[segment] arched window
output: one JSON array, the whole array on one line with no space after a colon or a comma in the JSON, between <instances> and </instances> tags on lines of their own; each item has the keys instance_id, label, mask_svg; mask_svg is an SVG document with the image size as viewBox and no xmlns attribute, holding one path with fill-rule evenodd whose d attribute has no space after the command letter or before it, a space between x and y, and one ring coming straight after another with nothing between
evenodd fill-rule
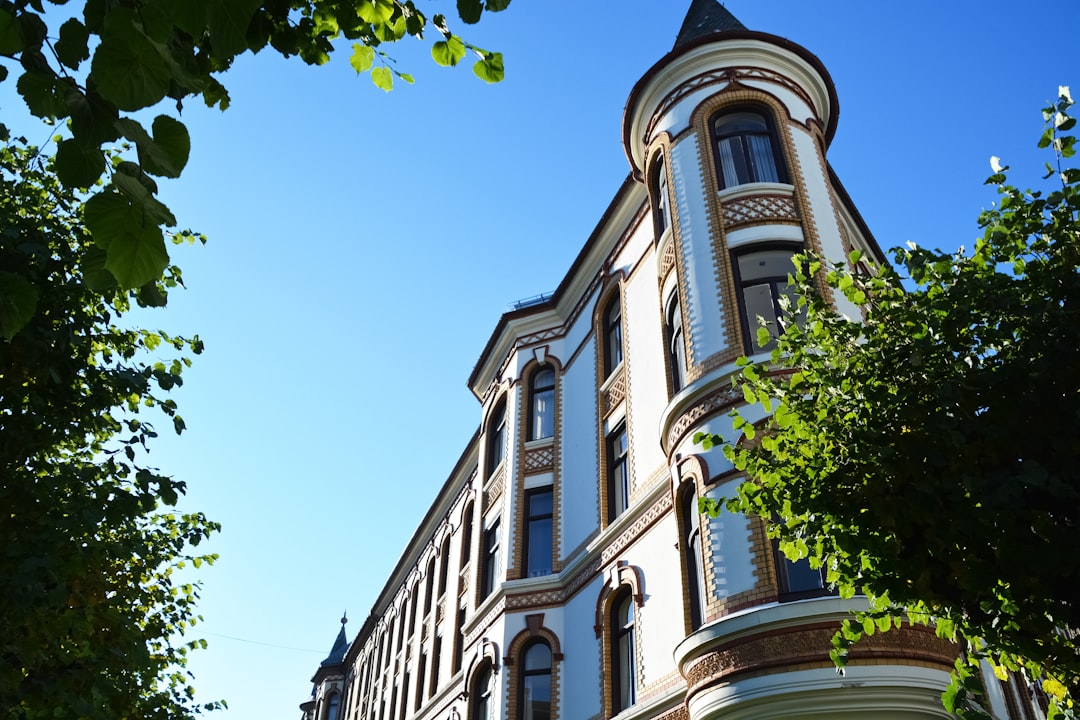
<instances>
[{"instance_id":1,"label":"arched window","mask_svg":"<svg viewBox=\"0 0 1080 720\"><path fill-rule=\"evenodd\" d=\"M502 462L505 450L506 438L506 403L504 398L495 408L489 420L487 431L487 451L486 476L492 475Z\"/></svg>"},{"instance_id":2,"label":"arched window","mask_svg":"<svg viewBox=\"0 0 1080 720\"><path fill-rule=\"evenodd\" d=\"M612 603L611 626L611 636L612 708L614 713L621 712L634 704L636 700L636 659L635 626L635 609L633 596L629 586L623 586L617 593Z\"/></svg>"},{"instance_id":3,"label":"arched window","mask_svg":"<svg viewBox=\"0 0 1080 720\"><path fill-rule=\"evenodd\" d=\"M671 224L670 205L667 176L662 155L659 155L655 161L649 185L652 203L655 236L658 241Z\"/></svg>"},{"instance_id":4,"label":"arched window","mask_svg":"<svg viewBox=\"0 0 1080 720\"><path fill-rule=\"evenodd\" d=\"M739 296L746 347L753 353L763 352L771 350L779 333L778 319L784 317L780 302L781 297L787 296L794 310L797 298L788 282L788 277L795 269L792 258L799 248L795 247L776 247L741 253L737 257ZM761 319L765 321L769 334L768 342L760 343L759 331Z\"/></svg>"},{"instance_id":5,"label":"arched window","mask_svg":"<svg viewBox=\"0 0 1080 720\"><path fill-rule=\"evenodd\" d=\"M445 593L447 588L448 570L450 554L450 538L448 535L444 540L441 551L440 559L438 594L441 598Z\"/></svg>"},{"instance_id":6,"label":"arched window","mask_svg":"<svg viewBox=\"0 0 1080 720\"><path fill-rule=\"evenodd\" d=\"M470 563L471 557L473 514L473 505L471 502L466 508L463 514L462 525L462 543L460 557L460 565L463 569Z\"/></svg>"},{"instance_id":7,"label":"arched window","mask_svg":"<svg viewBox=\"0 0 1080 720\"><path fill-rule=\"evenodd\" d=\"M712 129L721 189L756 182L782 182L785 177L781 166L777 161L779 154L770 117L756 110L743 108L721 113L713 119Z\"/></svg>"},{"instance_id":8,"label":"arched window","mask_svg":"<svg viewBox=\"0 0 1080 720\"><path fill-rule=\"evenodd\" d=\"M470 698L469 720L489 720L493 717L492 670L490 663L484 663L476 673L470 686L469 698Z\"/></svg>"},{"instance_id":9,"label":"arched window","mask_svg":"<svg viewBox=\"0 0 1080 720\"><path fill-rule=\"evenodd\" d=\"M549 720L551 716L552 672L552 653L547 643L541 640L532 643L525 648L522 658L519 683L520 691L518 695L518 717L522 720Z\"/></svg>"},{"instance_id":10,"label":"arched window","mask_svg":"<svg viewBox=\"0 0 1080 720\"><path fill-rule=\"evenodd\" d=\"M409 602L408 629L408 633L410 638L412 637L416 616L417 607L419 600L418 591L419 593L419 583L417 581L413 583L410 593Z\"/></svg>"},{"instance_id":11,"label":"arched window","mask_svg":"<svg viewBox=\"0 0 1080 720\"><path fill-rule=\"evenodd\" d=\"M604 378L608 377L621 363L623 358L622 351L622 320L621 305L619 296L616 292L605 308L603 315L603 362Z\"/></svg>"},{"instance_id":12,"label":"arched window","mask_svg":"<svg viewBox=\"0 0 1080 720\"><path fill-rule=\"evenodd\" d=\"M535 440L552 437L554 433L555 406L555 371L550 365L542 365L533 372L529 384L530 410L528 421L528 440Z\"/></svg>"},{"instance_id":13,"label":"arched window","mask_svg":"<svg viewBox=\"0 0 1080 720\"><path fill-rule=\"evenodd\" d=\"M704 577L702 561L702 543L697 498L695 487L689 483L680 492L679 499L683 525L681 536L681 544L688 586L687 591L690 613L690 627L694 630L700 627L703 621L706 602Z\"/></svg>"},{"instance_id":14,"label":"arched window","mask_svg":"<svg viewBox=\"0 0 1080 720\"><path fill-rule=\"evenodd\" d=\"M676 394L685 386L686 378L686 357L681 310L677 291L673 292L665 309L665 325L667 345L667 356L671 374L672 394Z\"/></svg>"},{"instance_id":15,"label":"arched window","mask_svg":"<svg viewBox=\"0 0 1080 720\"><path fill-rule=\"evenodd\" d=\"M340 699L340 695L336 692L330 694L328 701L327 708L325 716L325 720L337 720L339 711Z\"/></svg>"},{"instance_id":16,"label":"arched window","mask_svg":"<svg viewBox=\"0 0 1080 720\"><path fill-rule=\"evenodd\" d=\"M434 591L435 565L435 557L431 556L427 565L426 579L425 584L424 613L425 617L431 610Z\"/></svg>"}]
</instances>

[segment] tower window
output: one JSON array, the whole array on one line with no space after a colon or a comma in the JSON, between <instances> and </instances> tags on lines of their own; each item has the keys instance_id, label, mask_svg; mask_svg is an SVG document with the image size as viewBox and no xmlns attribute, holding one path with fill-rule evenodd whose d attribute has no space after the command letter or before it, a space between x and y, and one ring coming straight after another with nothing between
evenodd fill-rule
<instances>
[{"instance_id":1,"label":"tower window","mask_svg":"<svg viewBox=\"0 0 1080 720\"><path fill-rule=\"evenodd\" d=\"M530 404L528 435L529 440L537 440L554 436L555 402L555 374L554 369L547 365L542 365L532 375L529 388Z\"/></svg>"},{"instance_id":2,"label":"tower window","mask_svg":"<svg viewBox=\"0 0 1080 720\"><path fill-rule=\"evenodd\" d=\"M608 377L621 363L623 358L622 351L622 330L621 307L620 300L617 293L606 307L603 315L604 345L604 376Z\"/></svg>"},{"instance_id":3,"label":"tower window","mask_svg":"<svg viewBox=\"0 0 1080 720\"><path fill-rule=\"evenodd\" d=\"M793 289L789 284L788 277L795 269L791 258L797 249L781 248L762 250L739 255L737 259L742 319L746 345L754 353L771 350L780 331L778 319L783 317L780 301L780 297L788 297L794 309L796 298ZM770 341L764 344L759 343L758 331L762 319L770 333Z\"/></svg>"},{"instance_id":4,"label":"tower window","mask_svg":"<svg viewBox=\"0 0 1080 720\"><path fill-rule=\"evenodd\" d=\"M781 182L783 177L782 167L776 162L779 154L769 118L764 114L750 110L740 110L721 114L713 120L712 128L721 188L728 188L754 182Z\"/></svg>"},{"instance_id":5,"label":"tower window","mask_svg":"<svg viewBox=\"0 0 1080 720\"><path fill-rule=\"evenodd\" d=\"M553 487L548 487L526 491L526 502L527 516L525 528L525 569L528 577L533 577L552 574L553 540Z\"/></svg>"},{"instance_id":6,"label":"tower window","mask_svg":"<svg viewBox=\"0 0 1080 720\"><path fill-rule=\"evenodd\" d=\"M609 434L606 440L607 448L607 459L608 523L612 522L629 507L629 473L627 453L628 449L625 424L619 426Z\"/></svg>"},{"instance_id":7,"label":"tower window","mask_svg":"<svg viewBox=\"0 0 1080 720\"><path fill-rule=\"evenodd\" d=\"M692 484L687 484L679 496L683 528L681 535L681 545L687 579L687 594L690 612L689 617L691 629L695 630L702 625L706 601L704 591L705 587L702 560L702 543L696 491Z\"/></svg>"},{"instance_id":8,"label":"tower window","mask_svg":"<svg viewBox=\"0 0 1080 720\"><path fill-rule=\"evenodd\" d=\"M488 476L492 475L501 463L505 452L506 436L506 403L503 399L496 407L489 420L487 435L487 455L486 472Z\"/></svg>"},{"instance_id":9,"label":"tower window","mask_svg":"<svg viewBox=\"0 0 1080 720\"><path fill-rule=\"evenodd\" d=\"M681 310L677 291L669 299L665 312L665 318L668 362L670 369L673 395L677 393L685 386L686 378L686 357Z\"/></svg>"},{"instance_id":10,"label":"tower window","mask_svg":"<svg viewBox=\"0 0 1080 720\"><path fill-rule=\"evenodd\" d=\"M671 225L670 202L667 177L662 156L657 157L650 184L650 191L652 198L652 205L655 235L658 240Z\"/></svg>"}]
</instances>

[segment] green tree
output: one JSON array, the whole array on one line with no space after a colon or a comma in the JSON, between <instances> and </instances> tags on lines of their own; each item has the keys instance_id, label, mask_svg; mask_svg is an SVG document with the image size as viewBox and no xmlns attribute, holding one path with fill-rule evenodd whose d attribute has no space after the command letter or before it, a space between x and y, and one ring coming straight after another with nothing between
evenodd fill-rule
<instances>
[{"instance_id":1,"label":"green tree","mask_svg":"<svg viewBox=\"0 0 1080 720\"><path fill-rule=\"evenodd\" d=\"M390 91L395 78L412 83L412 77L398 70L382 47L408 36L419 38L429 29L439 38L430 49L436 63L456 66L472 52L475 75L490 83L503 79L502 55L476 47L452 32L444 14L425 15L411 0L84 0L81 10L54 27L59 11L38 0L0 0L0 57L19 70L17 89L33 115L64 128L56 150L55 172L66 189L97 188L86 203L85 222L97 245L105 251L105 268L126 288L156 282L169 264L163 228L175 227L177 219L157 197L155 177L178 178L187 162L191 143L186 127L174 116L161 113L145 128L140 111L173 103L178 116L184 101L198 95L211 107L228 108L230 96L219 78L241 54L270 49L315 65L327 62L338 38L352 41L350 63L358 73L368 72L376 86ZM503 11L511 0L456 0L457 13L465 24L478 22L484 10ZM135 161L118 168L107 162L107 147L120 139L135 146ZM0 82L9 76L9 68L0 63Z\"/></svg>"},{"instance_id":2,"label":"green tree","mask_svg":"<svg viewBox=\"0 0 1080 720\"><path fill-rule=\"evenodd\" d=\"M201 515L170 512L186 485L146 466L146 449L157 433L148 415L161 417L179 433L185 426L168 391L179 384L191 353L201 352L201 341L129 326L130 311L165 305L169 291L182 284L180 270L170 265L159 279L137 290L120 290L104 268L105 255L82 226L85 207L74 193L61 187L49 163L18 141L0 148L0 302L18 327L0 326L0 501L0 716L6 720L42 718L178 718L198 711L184 668L187 651L206 643L184 637L197 620L194 609L198 588L176 577L177 569L214 560L212 555L193 555L193 548L218 527Z\"/></svg>"},{"instance_id":3,"label":"green tree","mask_svg":"<svg viewBox=\"0 0 1080 720\"><path fill-rule=\"evenodd\" d=\"M732 443L733 438L699 436L707 448L717 444L748 478L726 507L776 520L770 527L790 559L808 557L844 595L867 594L872 604L835 638L834 658L843 663L846 649L863 635L897 626L903 621L933 623L939 635L957 641L961 655L944 701L950 712L978 717L979 661L987 661L1000 678L1018 669L1038 680L1052 702L1051 716L1071 715L1080 677L1080 602L1080 555L1074 552L1080 521L1080 410L1080 374L1075 363L1080 342L1080 169L1062 166L1074 153L1068 88L1061 88L1059 99L1043 111L1047 126L1039 144L1054 156L1046 166L1048 190L1022 190L1008 183L1005 169L993 158L997 203L978 217L983 234L972 249L949 254L914 247L894 250L894 265L868 264L855 252L847 264L800 258L791 279L800 294L796 311L803 319L785 324L769 363L743 363L737 382L749 403L762 405L771 415L757 428L736 416L735 427L760 443ZM826 287L860 307L862 318L843 317L821 291Z\"/></svg>"}]
</instances>

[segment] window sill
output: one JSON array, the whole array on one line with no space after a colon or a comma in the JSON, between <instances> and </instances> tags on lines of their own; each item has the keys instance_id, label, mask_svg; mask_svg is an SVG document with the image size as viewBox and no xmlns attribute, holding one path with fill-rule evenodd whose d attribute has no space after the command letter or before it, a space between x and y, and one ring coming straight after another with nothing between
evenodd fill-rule
<instances>
[{"instance_id":1,"label":"window sill","mask_svg":"<svg viewBox=\"0 0 1080 720\"><path fill-rule=\"evenodd\" d=\"M753 182L722 189L717 192L717 197L722 200L729 201L749 196L765 194L773 194L794 196L794 186L790 184L770 182Z\"/></svg>"}]
</instances>

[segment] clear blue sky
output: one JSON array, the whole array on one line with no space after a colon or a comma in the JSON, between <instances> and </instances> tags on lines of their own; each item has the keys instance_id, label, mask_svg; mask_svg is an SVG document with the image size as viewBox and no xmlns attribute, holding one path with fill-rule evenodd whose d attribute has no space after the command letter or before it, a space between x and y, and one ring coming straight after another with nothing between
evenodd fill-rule
<instances>
[{"instance_id":1,"label":"clear blue sky","mask_svg":"<svg viewBox=\"0 0 1080 720\"><path fill-rule=\"evenodd\" d=\"M179 440L164 437L154 452L155 464L190 484L185 509L201 509L226 527L211 545L222 560L203 574L202 629L211 646L191 661L203 699L227 698L230 720L297 719L313 672L332 644L342 610L350 612L349 637L357 631L411 533L480 420L479 406L464 384L480 351L508 302L554 289L629 170L621 146L621 113L632 84L671 47L689 0L519 0L464 35L477 44L506 52L506 82L485 86L467 68L439 69L427 57L427 48L405 45L392 51L418 82L385 95L349 68L345 52L321 69L263 54L244 58L223 78L234 104L224 115L190 102L183 115L194 137L191 161L181 180L167 183L162 192L182 223L209 234L209 245L175 252L190 288L152 321L173 332L201 334L207 346L177 397L189 429ZM789 38L821 57L836 83L841 111L830 161L884 248L909 241L947 248L973 244L977 213L996 197L983 183L993 154L1012 166L1018 184L1036 183L1043 158L1033 148L1042 127L1039 109L1066 83L1080 96L1080 63L1072 35L1080 24L1080 3L1019 4L997 0L883 2L728 1L727 6L747 27ZM0 87L0 104L5 122L21 112L9 82ZM453 3L423 1L421 7L448 10Z\"/></svg>"}]
</instances>

